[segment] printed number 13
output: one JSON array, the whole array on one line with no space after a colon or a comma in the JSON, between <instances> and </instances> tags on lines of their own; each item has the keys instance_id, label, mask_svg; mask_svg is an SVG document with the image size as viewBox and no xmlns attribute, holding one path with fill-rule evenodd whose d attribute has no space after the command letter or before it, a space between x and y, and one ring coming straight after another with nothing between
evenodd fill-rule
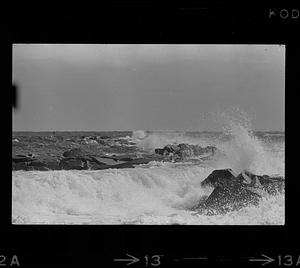
<instances>
[{"instance_id":1,"label":"printed number 13","mask_svg":"<svg viewBox=\"0 0 300 268\"><path fill-rule=\"evenodd\" d=\"M292 255L287 255L281 256L283 255L278 255L278 263L281 267L282 265L285 266L292 266L294 264L293 257ZM300 265L300 256L299 254L296 264L296 266Z\"/></svg>"},{"instance_id":2,"label":"printed number 13","mask_svg":"<svg viewBox=\"0 0 300 268\"><path fill-rule=\"evenodd\" d=\"M150 263L149 262L149 257L147 254L145 257L146 267L150 266L148 265L150 264L152 266L159 266L161 264L160 259L160 257L163 255L156 255L150 256Z\"/></svg>"}]
</instances>

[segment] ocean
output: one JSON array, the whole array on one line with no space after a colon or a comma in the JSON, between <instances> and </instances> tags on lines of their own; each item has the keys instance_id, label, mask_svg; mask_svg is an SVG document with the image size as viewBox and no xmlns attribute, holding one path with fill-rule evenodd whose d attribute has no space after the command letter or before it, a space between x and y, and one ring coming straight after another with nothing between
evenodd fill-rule
<instances>
[{"instance_id":1,"label":"ocean","mask_svg":"<svg viewBox=\"0 0 300 268\"><path fill-rule=\"evenodd\" d=\"M155 148L161 148L167 144L182 143L205 146L214 145L221 152L205 160L189 159L179 162L154 161L131 168L96 170L86 170L12 171L12 224L72 224L111 225L128 224L151 225L168 225L172 224L187 225L283 225L285 221L285 198L284 194L273 196L264 195L258 206L248 206L236 211L229 212L224 215L202 215L193 209L202 197L208 195L212 192L211 188L202 188L200 184L214 169L232 168L237 174L245 169L259 175L279 175L285 177L285 137L284 132L253 132L246 128L239 125L232 126L222 132L195 131L191 132L173 131L142 131L118 132L118 137L131 143L127 146L128 150L139 152L153 152ZM28 136L43 135L29 132ZM72 132L64 133L65 137L71 136ZM115 132L109 132L112 137Z\"/></svg>"}]
</instances>

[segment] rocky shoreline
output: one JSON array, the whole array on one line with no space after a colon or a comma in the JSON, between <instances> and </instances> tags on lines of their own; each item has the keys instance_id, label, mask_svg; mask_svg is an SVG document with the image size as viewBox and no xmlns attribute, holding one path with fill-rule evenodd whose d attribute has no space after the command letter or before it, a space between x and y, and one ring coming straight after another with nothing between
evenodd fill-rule
<instances>
[{"instance_id":1,"label":"rocky shoreline","mask_svg":"<svg viewBox=\"0 0 300 268\"><path fill-rule=\"evenodd\" d=\"M215 155L217 148L213 146L202 147L198 145L183 144L171 144L167 145L162 148L156 148L154 152L144 151L140 148L127 135L127 138L121 137L98 136L62 137L46 136L26 137L13 137L12 170L22 170L29 171L36 170L40 171L57 170L95 170L129 168L134 168L139 165L148 163L152 161L181 162L194 158L205 160ZM285 181L283 177L271 177L267 175L257 175L245 170L239 174L235 174L233 170L229 168L228 169L214 170L206 179L201 182L201 187L211 187L212 191L210 195L202 197L198 204L192 209L196 213L210 215L221 214L225 214L231 211L235 211L250 205L255 206L259 205L260 200L266 195L275 195L284 193L285 187Z\"/></svg>"},{"instance_id":2,"label":"rocky shoreline","mask_svg":"<svg viewBox=\"0 0 300 268\"><path fill-rule=\"evenodd\" d=\"M171 161L173 162L184 161L189 158L202 156L204 159L215 154L216 148L212 146L202 147L197 145L181 144L171 144L164 147L155 149L154 152L145 151L138 147L129 136L125 137L93 136L75 136L71 137L55 136L27 136L14 137L12 141L13 146L12 163L12 170L37 170L41 171L54 170L98 170L110 168L133 168L137 165L146 164L152 161Z\"/></svg>"}]
</instances>

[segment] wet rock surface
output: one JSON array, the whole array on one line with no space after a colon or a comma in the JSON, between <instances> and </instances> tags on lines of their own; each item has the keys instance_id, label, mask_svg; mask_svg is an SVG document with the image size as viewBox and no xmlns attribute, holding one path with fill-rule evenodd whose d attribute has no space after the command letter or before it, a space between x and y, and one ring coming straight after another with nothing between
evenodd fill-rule
<instances>
[{"instance_id":1,"label":"wet rock surface","mask_svg":"<svg viewBox=\"0 0 300 268\"><path fill-rule=\"evenodd\" d=\"M92 133L85 135L78 134L73 136L68 133L59 136L55 133L48 133L49 135L30 135L26 133L17 137L18 142L15 142L16 137L13 137L12 144L13 151L12 160L12 170L73 170L98 170L112 168L133 168L137 165L149 163L151 161L160 161L164 157L140 150L131 140L128 132L124 139L124 132L112 132L111 136Z\"/></svg>"},{"instance_id":2,"label":"wet rock surface","mask_svg":"<svg viewBox=\"0 0 300 268\"><path fill-rule=\"evenodd\" d=\"M195 209L199 212L210 215L219 214L224 214L231 211L237 210L250 205L258 205L261 198L266 194L275 195L284 193L285 186L285 182L284 178L275 176L273 177L266 175L257 175L245 170L238 175L237 175L230 169L225 169L221 170L214 170L205 180L201 182L201 187L212 187L214 188L211 194L204 198L202 197Z\"/></svg>"},{"instance_id":3,"label":"wet rock surface","mask_svg":"<svg viewBox=\"0 0 300 268\"><path fill-rule=\"evenodd\" d=\"M216 150L213 146L202 147L197 145L179 144L168 145L163 148L156 148L155 152L144 151L140 148L130 139L131 133L119 132L106 133L102 135L96 132L86 133L83 135L80 133L59 132L35 133L30 133L19 134L12 139L13 156L12 157L12 170L45 170L76 169L80 170L85 169L95 170L109 168L121 168L132 167L142 164L146 164L152 161L183 161L190 157L198 156L213 155Z\"/></svg>"},{"instance_id":4,"label":"wet rock surface","mask_svg":"<svg viewBox=\"0 0 300 268\"><path fill-rule=\"evenodd\" d=\"M237 182L239 180L236 178L236 174L235 174L232 169L228 168L229 169L215 170L205 179L205 180L201 182L201 186L203 187L210 186L214 187L233 184Z\"/></svg>"},{"instance_id":5,"label":"wet rock surface","mask_svg":"<svg viewBox=\"0 0 300 268\"><path fill-rule=\"evenodd\" d=\"M176 161L181 161L190 158L195 157L208 156L208 155L212 156L216 153L217 148L213 146L202 147L198 145L193 145L182 143L180 144L169 144L162 148L156 148L155 151L156 154L161 155L167 158L169 158Z\"/></svg>"}]
</instances>

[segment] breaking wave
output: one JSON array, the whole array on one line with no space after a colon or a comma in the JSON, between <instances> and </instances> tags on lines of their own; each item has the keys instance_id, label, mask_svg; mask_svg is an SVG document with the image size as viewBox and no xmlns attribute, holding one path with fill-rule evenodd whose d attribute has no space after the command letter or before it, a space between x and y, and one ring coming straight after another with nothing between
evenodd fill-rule
<instances>
[{"instance_id":1,"label":"breaking wave","mask_svg":"<svg viewBox=\"0 0 300 268\"><path fill-rule=\"evenodd\" d=\"M209 195L213 189L209 188L201 188L200 184L212 171L211 167L187 166L178 166L170 164L164 164L145 168L140 167L133 169L90 171L48 171L44 172L36 171L13 171L13 223L31 223L94 224L120 224L124 223L153 224L168 224L172 223L185 224L283 224L284 207L281 196L272 197L268 200L262 200L259 207L248 207L236 212L232 212L226 215L207 216L194 214L191 209L198 204L201 197Z\"/></svg>"},{"instance_id":2,"label":"breaking wave","mask_svg":"<svg viewBox=\"0 0 300 268\"><path fill-rule=\"evenodd\" d=\"M223 161L225 165L230 167L238 173L245 169L257 174L281 175L284 176L284 156L283 152L285 148L281 147L281 152L278 152L277 144L272 144L272 148L271 148L256 136L252 130L251 122L247 115L244 112L237 110L234 116L230 113L223 113L222 116L224 134L231 138L225 142L218 142L217 147L223 154L221 158L219 158L219 165Z\"/></svg>"},{"instance_id":3,"label":"breaking wave","mask_svg":"<svg viewBox=\"0 0 300 268\"><path fill-rule=\"evenodd\" d=\"M54 171L40 172L36 171L28 172L19 171L13 172L13 215L41 215L44 213L55 216L60 214L71 215L90 215L97 216L103 219L135 217L139 215L166 215L174 213L178 210L187 210L194 206L198 201L201 195L207 193L207 189L201 189L200 182L211 170L198 167L188 167L174 168L167 165L161 167L126 169L119 170L117 169L94 171Z\"/></svg>"},{"instance_id":4,"label":"breaking wave","mask_svg":"<svg viewBox=\"0 0 300 268\"><path fill-rule=\"evenodd\" d=\"M221 115L223 132L217 135L200 133L133 131L131 138L142 149L151 151L156 148L160 148L168 144L180 143L197 144L204 147L209 145L216 146L218 150L217 154L211 159L196 163L192 162L177 163L163 162L154 162L131 169L114 169L91 171L87 170L33 171L12 171L12 199L13 223L79 224L207 224L284 224L284 195L264 197L256 207L251 206L223 215L206 216L197 214L191 209L198 204L201 197L209 195L213 189L201 187L200 183L215 169L231 168L237 173L246 169L256 174L277 175L284 176L284 143L266 143L255 135L251 129L251 125L245 116Z\"/></svg>"},{"instance_id":5,"label":"breaking wave","mask_svg":"<svg viewBox=\"0 0 300 268\"><path fill-rule=\"evenodd\" d=\"M151 132L139 131L140 135L135 141L141 149L152 151L156 148L161 148L169 144L174 144L185 143L193 145L198 145L203 147L210 146L214 146L218 148L218 153L215 157L213 162L211 162L212 166L218 168L231 168L238 173L245 169L257 174L279 175L284 176L284 141L279 143L270 143L268 137L264 140L257 137L252 130L251 121L247 115L241 110L236 109L227 111L218 116L218 123L223 129L223 133L205 133L167 132Z\"/></svg>"}]
</instances>

